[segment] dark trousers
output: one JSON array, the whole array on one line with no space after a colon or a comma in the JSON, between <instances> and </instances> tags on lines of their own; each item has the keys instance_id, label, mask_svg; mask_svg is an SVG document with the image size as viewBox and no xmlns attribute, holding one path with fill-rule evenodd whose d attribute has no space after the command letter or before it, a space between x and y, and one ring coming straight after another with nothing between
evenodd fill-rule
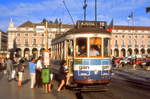
<instances>
[{"instance_id":1,"label":"dark trousers","mask_svg":"<svg viewBox=\"0 0 150 99\"><path fill-rule=\"evenodd\" d=\"M41 74L41 70L36 70L36 82L35 87L39 87L37 88L42 87L42 79Z\"/></svg>"}]
</instances>

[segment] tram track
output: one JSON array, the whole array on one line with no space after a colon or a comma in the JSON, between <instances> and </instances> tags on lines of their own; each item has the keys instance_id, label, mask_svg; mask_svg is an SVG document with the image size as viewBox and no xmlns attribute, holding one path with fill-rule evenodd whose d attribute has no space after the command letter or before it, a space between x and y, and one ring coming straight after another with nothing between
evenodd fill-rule
<instances>
[{"instance_id":1,"label":"tram track","mask_svg":"<svg viewBox=\"0 0 150 99\"><path fill-rule=\"evenodd\" d=\"M134 92L138 91L138 93L142 95L144 91L145 92L148 92L150 88L150 86L149 86L145 84L141 84L141 82L135 80L124 78L119 79L117 75L116 77L113 78L111 84L110 82L110 86L109 86L107 91L99 92L77 92L75 93L77 98L78 99L127 99L127 97L123 97L129 94L134 90L136 91ZM136 97L135 94L133 94L134 96L132 97ZM145 99L144 97L140 99ZM127 90L130 90L128 93ZM125 90L125 94L124 92L123 90ZM133 98L128 98L131 99ZM118 91L119 90L121 91Z\"/></svg>"},{"instance_id":2,"label":"tram track","mask_svg":"<svg viewBox=\"0 0 150 99\"><path fill-rule=\"evenodd\" d=\"M141 88L148 90L150 90L150 82L148 81L143 81L145 80L136 79L125 75L119 74L115 74L117 75L124 78L124 81L128 82L128 84L132 84L130 85ZM115 79L115 78L114 77L114 79Z\"/></svg>"}]
</instances>

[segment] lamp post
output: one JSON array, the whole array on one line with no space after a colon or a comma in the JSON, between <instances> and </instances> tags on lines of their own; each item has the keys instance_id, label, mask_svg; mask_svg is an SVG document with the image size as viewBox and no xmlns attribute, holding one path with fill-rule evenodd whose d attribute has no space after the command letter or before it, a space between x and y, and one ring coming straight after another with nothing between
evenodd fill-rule
<instances>
[{"instance_id":1,"label":"lamp post","mask_svg":"<svg viewBox=\"0 0 150 99\"><path fill-rule=\"evenodd\" d=\"M44 64L45 66L49 66L50 64L50 59L48 47L48 28L47 30L48 24L46 20L45 33L45 49L43 55L44 60Z\"/></svg>"},{"instance_id":2,"label":"lamp post","mask_svg":"<svg viewBox=\"0 0 150 99\"><path fill-rule=\"evenodd\" d=\"M48 31L47 26L48 24L46 20L46 24L45 35L46 36L45 39L46 37L45 42L45 49L48 50Z\"/></svg>"}]
</instances>

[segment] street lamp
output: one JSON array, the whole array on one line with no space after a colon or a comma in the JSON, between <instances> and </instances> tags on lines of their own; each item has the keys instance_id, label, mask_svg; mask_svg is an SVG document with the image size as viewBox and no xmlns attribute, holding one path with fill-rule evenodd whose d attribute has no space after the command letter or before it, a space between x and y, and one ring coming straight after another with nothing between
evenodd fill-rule
<instances>
[{"instance_id":1,"label":"street lamp","mask_svg":"<svg viewBox=\"0 0 150 99\"><path fill-rule=\"evenodd\" d=\"M150 7L146 7L146 13L150 13Z\"/></svg>"}]
</instances>

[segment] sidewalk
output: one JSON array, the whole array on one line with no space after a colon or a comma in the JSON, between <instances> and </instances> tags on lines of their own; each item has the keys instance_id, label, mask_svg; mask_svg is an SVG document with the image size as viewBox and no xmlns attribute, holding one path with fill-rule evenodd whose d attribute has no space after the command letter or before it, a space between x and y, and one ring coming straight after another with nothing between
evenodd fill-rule
<instances>
[{"instance_id":1,"label":"sidewalk","mask_svg":"<svg viewBox=\"0 0 150 99\"><path fill-rule=\"evenodd\" d=\"M24 72L24 77L23 84L22 88L18 88L17 83L17 82L13 80L10 82L9 83L5 74L2 78L1 80L0 78L0 97L3 97L3 99L42 99L40 98L45 99L62 99L63 96L63 99L76 99L76 98L75 94L71 91L66 89L64 89L60 92L59 93L57 92L58 82L54 81L51 83L53 84L52 91L49 93L45 93L43 89L44 88L37 88L31 89L30 86L30 76L28 70L26 70L25 74Z\"/></svg>"}]
</instances>

